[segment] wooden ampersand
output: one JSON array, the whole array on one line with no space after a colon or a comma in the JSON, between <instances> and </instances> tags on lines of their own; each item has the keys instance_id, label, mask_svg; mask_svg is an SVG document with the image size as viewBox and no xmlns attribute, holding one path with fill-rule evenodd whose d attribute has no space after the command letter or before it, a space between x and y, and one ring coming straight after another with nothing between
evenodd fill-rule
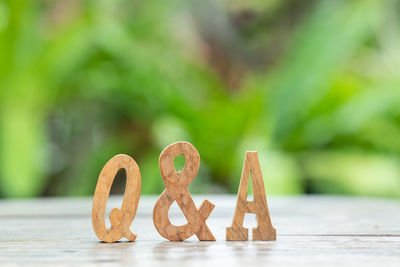
<instances>
[{"instance_id":1,"label":"wooden ampersand","mask_svg":"<svg viewBox=\"0 0 400 267\"><path fill-rule=\"evenodd\" d=\"M226 240L231 241L248 240L248 229L243 227L244 217L245 213L255 213L256 215L258 226L252 230L252 240L261 240L265 241L270 240L276 240L276 231L272 225L269 214L264 184L257 152L246 152L244 164L241 177L236 207L233 219L232 226L226 229ZM249 177L250 172L252 181L254 198L253 201L247 201L247 196Z\"/></svg>"},{"instance_id":2,"label":"wooden ampersand","mask_svg":"<svg viewBox=\"0 0 400 267\"><path fill-rule=\"evenodd\" d=\"M136 237L137 236L130 231L130 226L135 216L139 202L141 186L141 177L138 165L130 156L120 154L122 155L117 155L107 162L100 173L94 196L92 210L92 223L94 231L100 240L110 243L118 241L123 237L127 238L130 241L135 241ZM115 176L120 169L125 169L126 173L126 186L121 209L116 208L112 209L110 216L111 228L107 230L105 223L105 211L111 187L114 180Z\"/></svg>"},{"instance_id":3,"label":"wooden ampersand","mask_svg":"<svg viewBox=\"0 0 400 267\"><path fill-rule=\"evenodd\" d=\"M205 222L215 206L207 200L203 202L199 209L197 209L187 188L198 172L200 164L200 156L194 146L187 142L177 142L169 146L162 151L159 161L159 165L162 177L166 186L166 188L160 196L155 204L153 212L153 220L156 228L160 235L169 240L174 241L181 241L187 239L195 233L199 240L203 240L214 241L215 239ZM172 225L168 217L168 210L175 200L176 201L187 220L187 224L180 226ZM184 168L181 172L177 173L174 166L174 158L179 155L183 155L186 160Z\"/></svg>"}]
</instances>

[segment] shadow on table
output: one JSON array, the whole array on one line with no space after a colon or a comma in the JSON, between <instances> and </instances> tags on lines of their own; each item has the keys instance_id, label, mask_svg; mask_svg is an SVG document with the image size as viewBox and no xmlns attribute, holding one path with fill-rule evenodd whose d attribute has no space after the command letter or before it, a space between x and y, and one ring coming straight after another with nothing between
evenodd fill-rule
<instances>
[{"instance_id":1,"label":"shadow on table","mask_svg":"<svg viewBox=\"0 0 400 267\"><path fill-rule=\"evenodd\" d=\"M180 242L162 241L144 241L107 243L96 243L92 250L92 255L94 263L127 263L164 262L201 262L205 261L209 262L225 264L231 262L245 264L251 263L253 259L262 260L267 260L271 251L275 246L275 242L234 241L222 241L184 241Z\"/></svg>"},{"instance_id":2,"label":"shadow on table","mask_svg":"<svg viewBox=\"0 0 400 267\"><path fill-rule=\"evenodd\" d=\"M152 253L155 260L163 261L176 260L180 261L201 260L207 259L228 261L228 259L237 261L241 261L244 257L248 259L248 256L254 255L259 259L262 257L267 257L270 250L275 246L274 242L264 242L242 241L235 242L229 241L218 241L214 242L210 241L202 241L174 242L166 241L154 245L152 249Z\"/></svg>"}]
</instances>

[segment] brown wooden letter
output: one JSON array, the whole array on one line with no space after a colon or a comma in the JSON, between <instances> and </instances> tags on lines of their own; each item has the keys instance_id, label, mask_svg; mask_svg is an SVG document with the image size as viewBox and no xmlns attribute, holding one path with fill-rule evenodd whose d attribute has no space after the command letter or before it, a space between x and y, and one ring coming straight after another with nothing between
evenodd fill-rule
<instances>
[{"instance_id":1,"label":"brown wooden letter","mask_svg":"<svg viewBox=\"0 0 400 267\"><path fill-rule=\"evenodd\" d=\"M115 156L106 163L99 176L94 196L92 210L92 222L93 228L98 238L103 241L109 243L118 241L123 237L127 238L130 241L135 241L136 237L137 236L130 231L130 226L135 216L139 202L141 186L141 177L139 168L135 160L128 156L120 154ZM121 209L116 208L112 209L110 216L111 228L107 230L105 223L105 211L111 187L114 180L115 176L120 169L125 169L126 173L126 186Z\"/></svg>"},{"instance_id":2,"label":"brown wooden letter","mask_svg":"<svg viewBox=\"0 0 400 267\"><path fill-rule=\"evenodd\" d=\"M241 241L248 240L248 229L243 227L244 217L245 213L255 213L256 215L258 226L252 230L252 240L261 240L265 241L270 240L276 240L276 231L272 225L268 209L264 184L257 152L249 151L246 152L244 164L241 177L235 212L233 219L232 226L226 229L226 240L231 241ZM247 201L249 173L251 173L254 197L253 201Z\"/></svg>"},{"instance_id":3,"label":"brown wooden letter","mask_svg":"<svg viewBox=\"0 0 400 267\"><path fill-rule=\"evenodd\" d=\"M215 206L206 199L198 210L193 201L187 188L197 174L200 164L200 156L194 146L187 142L177 142L169 146L163 150L160 156L159 163L161 174L165 184L166 188L158 199L154 207L153 214L153 220L156 228L160 235L169 240L174 241L181 241L187 239L195 233L200 240L215 241L215 239L205 222ZM168 210L175 200L189 223L181 226L176 226L172 225L168 217ZM186 160L184 168L181 172L177 173L174 166L174 158L179 155L184 155Z\"/></svg>"}]
</instances>

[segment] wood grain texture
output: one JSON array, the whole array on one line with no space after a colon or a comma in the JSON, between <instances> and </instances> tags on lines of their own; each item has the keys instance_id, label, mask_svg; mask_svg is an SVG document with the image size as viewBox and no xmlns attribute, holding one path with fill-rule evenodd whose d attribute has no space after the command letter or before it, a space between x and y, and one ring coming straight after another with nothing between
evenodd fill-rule
<instances>
[{"instance_id":1,"label":"wood grain texture","mask_svg":"<svg viewBox=\"0 0 400 267\"><path fill-rule=\"evenodd\" d=\"M226 229L226 241L243 241L248 240L248 229L243 227L245 213L256 213L257 227L252 229L252 239L256 241L267 241L276 240L276 231L272 225L268 208L264 184L258 157L258 153L252 151L246 153L238 193L235 211L233 219L232 225ZM247 201L249 176L251 172L252 185L254 197L253 201Z\"/></svg>"},{"instance_id":2,"label":"wood grain texture","mask_svg":"<svg viewBox=\"0 0 400 267\"><path fill-rule=\"evenodd\" d=\"M155 205L153 211L153 221L156 228L160 235L169 240L174 241L181 241L186 239L195 234L199 240L206 241L215 241L215 238L208 227L206 221L215 206L205 199L198 210L187 188L196 176L200 165L200 157L198 151L189 142L177 142L164 149L160 155L159 164L161 175L164 181L166 188L160 196ZM171 223L167 213L174 201L176 201L187 220L186 224L180 226L176 226ZM183 155L186 161L183 170L178 173L175 168L174 163L174 159L179 155Z\"/></svg>"},{"instance_id":3,"label":"wood grain texture","mask_svg":"<svg viewBox=\"0 0 400 267\"><path fill-rule=\"evenodd\" d=\"M141 198L132 228L139 233L136 242L123 242L107 243L99 242L91 227L91 198L49 198L0 201L0 266L124 266L128 265L149 266L177 266L177 265L210 267L227 265L231 267L254 266L356 266L400 266L400 200L375 198L340 196L310 196L268 197L269 208L274 225L278 230L278 239L274 242L251 242L245 241L229 242L225 241L225 228L231 222L237 195L208 195L207 198L216 205L211 217L206 222L218 241L212 242L198 242L196 235L183 242L169 242L159 235L152 224L152 210L158 196L143 196ZM179 207L174 205L170 209L170 220L177 224L186 222ZM105 213L110 214L112 207L121 206L123 197L111 195ZM244 226L249 228L256 225L254 215L245 216ZM197 207L202 201L204 196L191 195Z\"/></svg>"},{"instance_id":4,"label":"wood grain texture","mask_svg":"<svg viewBox=\"0 0 400 267\"><path fill-rule=\"evenodd\" d=\"M101 171L96 187L92 207L92 223L94 231L100 240L110 243L118 241L123 237L127 238L130 241L135 241L136 237L137 236L130 231L130 226L135 216L139 202L141 186L141 177L138 165L130 156L120 154L109 160ZM117 173L120 169L124 169L126 173L126 186L121 209L113 208L110 214L111 229L107 229L105 223L105 214L108 198L112 184Z\"/></svg>"}]
</instances>

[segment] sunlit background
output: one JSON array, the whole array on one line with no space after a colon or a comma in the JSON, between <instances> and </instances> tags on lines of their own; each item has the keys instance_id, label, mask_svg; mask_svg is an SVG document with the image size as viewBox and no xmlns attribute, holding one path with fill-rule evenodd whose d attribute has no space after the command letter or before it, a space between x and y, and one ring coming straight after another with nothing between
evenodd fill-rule
<instances>
[{"instance_id":1,"label":"sunlit background","mask_svg":"<svg viewBox=\"0 0 400 267\"><path fill-rule=\"evenodd\" d=\"M159 194L164 188L158 165L158 158L163 148L178 140L190 141L199 151L201 158L200 172L189 188L193 194L236 193L246 150L258 151L268 194L348 194L393 197L400 197L400 1L396 0L236 0L159 1L153 0L105 0L89 1L67 0L13 1L0 0L0 198L23 197L92 195L101 169L112 156L123 152L131 156L138 162L142 176L142 194ZM123 193L124 179L117 176L112 192Z\"/></svg>"}]
</instances>

